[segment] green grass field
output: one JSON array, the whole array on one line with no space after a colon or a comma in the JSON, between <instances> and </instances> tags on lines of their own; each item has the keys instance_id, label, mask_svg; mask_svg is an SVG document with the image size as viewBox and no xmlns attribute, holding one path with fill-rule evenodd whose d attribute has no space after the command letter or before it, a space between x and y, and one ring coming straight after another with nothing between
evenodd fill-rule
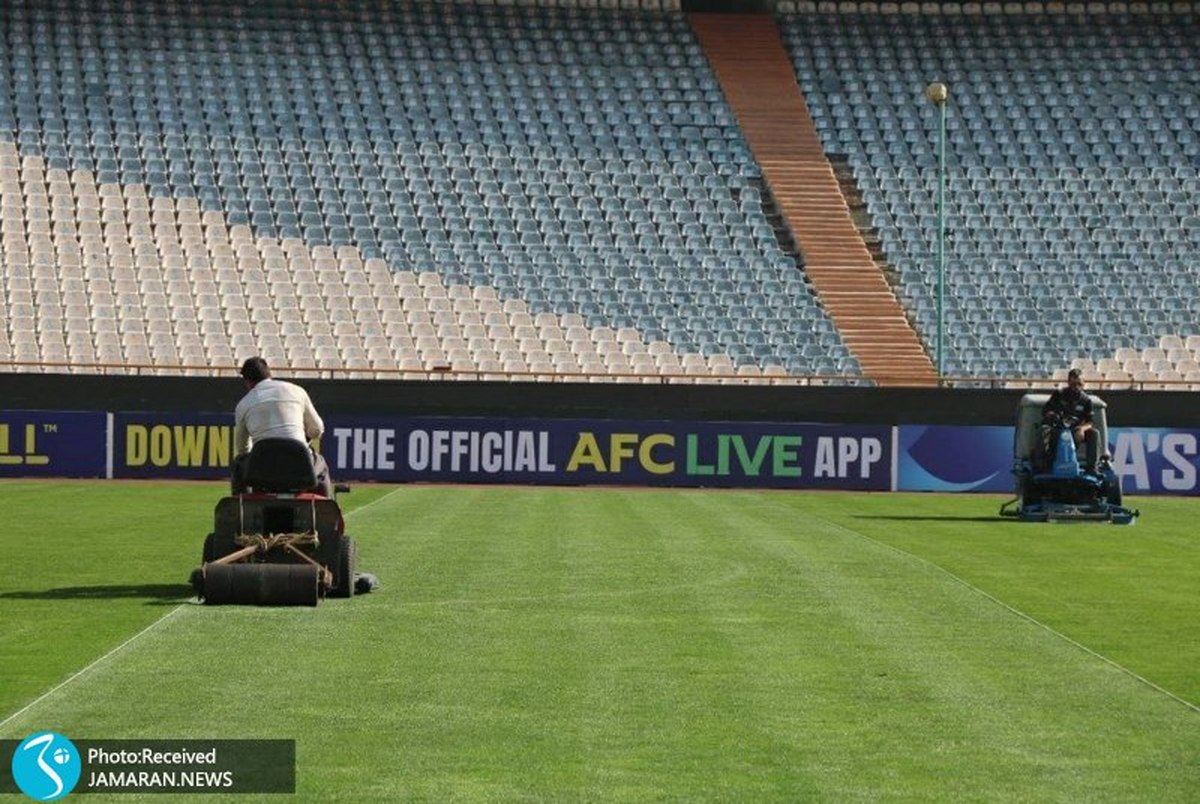
<instances>
[{"instance_id":1,"label":"green grass field","mask_svg":"<svg viewBox=\"0 0 1200 804\"><path fill-rule=\"evenodd\" d=\"M1143 516L1136 526L1021 524L996 518L999 496L363 486L342 499L365 566L384 583L377 594L303 610L196 606L183 582L196 563L221 484L5 482L6 516L0 577L0 738L17 738L48 728L74 738L296 738L298 799L307 801L710 800L1196 801L1200 786L1200 546L1194 527L1200 503L1191 499L1137 498Z\"/></svg>"}]
</instances>

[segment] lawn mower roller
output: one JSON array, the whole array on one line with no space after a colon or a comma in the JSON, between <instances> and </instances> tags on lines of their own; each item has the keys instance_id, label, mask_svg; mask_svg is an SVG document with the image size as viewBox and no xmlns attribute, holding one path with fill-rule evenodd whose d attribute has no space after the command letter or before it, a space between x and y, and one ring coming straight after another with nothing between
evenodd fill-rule
<instances>
[{"instance_id":1,"label":"lawn mower roller","mask_svg":"<svg viewBox=\"0 0 1200 804\"><path fill-rule=\"evenodd\" d=\"M354 594L357 557L354 541L344 533L344 522L337 500L309 491L317 485L306 444L276 439L257 442L246 467L247 490L218 500L215 511L213 532L205 538L201 567L192 572L191 582L198 596L207 604L290 605L316 606L322 597L350 597Z\"/></svg>"},{"instance_id":2,"label":"lawn mower roller","mask_svg":"<svg viewBox=\"0 0 1200 804\"><path fill-rule=\"evenodd\" d=\"M1108 437L1105 402L1093 395L1093 421L1100 453L1091 464L1086 461L1081 465L1071 429L1065 425L1058 426L1052 434L1050 448L1044 455L1038 446L1042 435L1042 410L1049 397L1045 394L1026 394L1021 399L1015 432L1013 473L1016 481L1016 497L1001 506L1000 514L1032 522L1096 521L1117 524L1133 524L1140 512L1123 506L1121 480L1113 469L1107 451Z\"/></svg>"}]
</instances>

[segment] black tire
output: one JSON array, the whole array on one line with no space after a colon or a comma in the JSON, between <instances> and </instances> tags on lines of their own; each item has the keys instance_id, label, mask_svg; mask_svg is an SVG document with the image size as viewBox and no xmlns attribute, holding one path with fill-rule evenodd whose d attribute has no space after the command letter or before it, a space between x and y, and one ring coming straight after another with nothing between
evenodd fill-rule
<instances>
[{"instance_id":1,"label":"black tire","mask_svg":"<svg viewBox=\"0 0 1200 804\"><path fill-rule=\"evenodd\" d=\"M214 561L217 557L215 554L215 534L211 533L206 536L203 547L202 558L202 565Z\"/></svg>"},{"instance_id":2,"label":"black tire","mask_svg":"<svg viewBox=\"0 0 1200 804\"><path fill-rule=\"evenodd\" d=\"M342 536L339 543L336 563L334 569L334 587L328 592L328 597L335 598L348 598L353 596L355 576L357 568L357 547L349 536Z\"/></svg>"}]
</instances>

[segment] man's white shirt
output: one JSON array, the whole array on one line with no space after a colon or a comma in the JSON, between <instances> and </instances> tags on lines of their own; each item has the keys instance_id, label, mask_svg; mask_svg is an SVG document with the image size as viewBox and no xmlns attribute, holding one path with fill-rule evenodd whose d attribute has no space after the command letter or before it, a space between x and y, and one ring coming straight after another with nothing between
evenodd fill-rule
<instances>
[{"instance_id":1,"label":"man's white shirt","mask_svg":"<svg viewBox=\"0 0 1200 804\"><path fill-rule=\"evenodd\" d=\"M320 437L324 430L323 422L304 389L290 382L268 378L258 382L239 402L235 409L235 421L234 442L235 454L243 454L249 450L254 440L273 438L287 438L307 443Z\"/></svg>"}]
</instances>

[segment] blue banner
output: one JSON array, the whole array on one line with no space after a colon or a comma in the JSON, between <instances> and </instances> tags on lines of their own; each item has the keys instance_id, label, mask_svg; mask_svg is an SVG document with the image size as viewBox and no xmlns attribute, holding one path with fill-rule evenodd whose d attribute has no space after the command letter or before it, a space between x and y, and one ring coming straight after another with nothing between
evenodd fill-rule
<instances>
[{"instance_id":1,"label":"blue banner","mask_svg":"<svg viewBox=\"0 0 1200 804\"><path fill-rule=\"evenodd\" d=\"M119 413L113 416L113 476L120 478L152 478L211 479L228 478L232 456L233 414Z\"/></svg>"},{"instance_id":2,"label":"blue banner","mask_svg":"<svg viewBox=\"0 0 1200 804\"><path fill-rule=\"evenodd\" d=\"M897 491L1005 492L1014 490L1014 480L1011 470L1013 463L1013 426L918 426L899 426L898 441Z\"/></svg>"},{"instance_id":3,"label":"blue banner","mask_svg":"<svg viewBox=\"0 0 1200 804\"><path fill-rule=\"evenodd\" d=\"M890 427L803 424L648 421L443 418L330 417L322 447L335 479L419 482L521 483L888 490L891 483Z\"/></svg>"},{"instance_id":4,"label":"blue banner","mask_svg":"<svg viewBox=\"0 0 1200 804\"><path fill-rule=\"evenodd\" d=\"M321 446L335 481L517 483L560 485L608 484L654 486L753 487L889 490L892 464L890 427L805 424L462 418L424 418L328 416ZM232 415L225 414L122 413L114 416L114 477L218 479L227 477L232 453Z\"/></svg>"},{"instance_id":5,"label":"blue banner","mask_svg":"<svg viewBox=\"0 0 1200 804\"><path fill-rule=\"evenodd\" d=\"M393 482L440 482L886 490L891 488L894 463L896 490L1012 492L1012 427L902 426L896 428L896 455L892 453L891 427L808 424L471 418L329 417L321 447L335 479ZM0 477L85 477L226 479L232 457L232 414L120 413L111 415L99 412L0 411ZM1200 429L1110 428L1108 451L1127 494L1200 494Z\"/></svg>"},{"instance_id":6,"label":"blue banner","mask_svg":"<svg viewBox=\"0 0 1200 804\"><path fill-rule=\"evenodd\" d=\"M898 435L897 491L1013 491L1013 428L982 426L900 426ZM1200 430L1161 428L1110 428L1108 449L1114 471L1121 478L1125 494L1200 494Z\"/></svg>"},{"instance_id":7,"label":"blue banner","mask_svg":"<svg viewBox=\"0 0 1200 804\"><path fill-rule=\"evenodd\" d=\"M1200 430L1192 429L1185 430L1162 428L1112 428L1109 432L1109 450L1114 470L1122 479L1124 492L1136 494L1200 494L1198 478Z\"/></svg>"},{"instance_id":8,"label":"blue banner","mask_svg":"<svg viewBox=\"0 0 1200 804\"><path fill-rule=\"evenodd\" d=\"M2 411L0 415L0 477L104 477L106 472L106 414L101 412Z\"/></svg>"}]
</instances>

